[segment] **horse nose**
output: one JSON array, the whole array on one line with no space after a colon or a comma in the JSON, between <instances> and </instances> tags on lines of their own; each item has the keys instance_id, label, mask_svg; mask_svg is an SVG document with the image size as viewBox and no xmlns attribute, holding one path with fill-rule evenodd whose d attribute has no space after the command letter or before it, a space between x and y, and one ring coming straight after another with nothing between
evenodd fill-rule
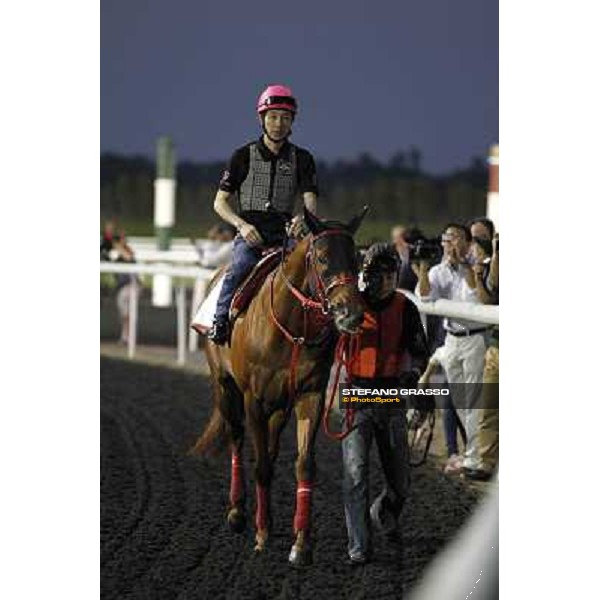
<instances>
[{"instance_id":1,"label":"horse nose","mask_svg":"<svg viewBox=\"0 0 600 600\"><path fill-rule=\"evenodd\" d=\"M342 330L351 333L355 333L358 329L363 319L363 311L357 311L351 312L348 307L340 308L336 319L338 327Z\"/></svg>"},{"instance_id":2,"label":"horse nose","mask_svg":"<svg viewBox=\"0 0 600 600\"><path fill-rule=\"evenodd\" d=\"M345 324L348 329L354 330L358 329L363 319L363 315L362 311L359 313L355 313L346 317Z\"/></svg>"}]
</instances>

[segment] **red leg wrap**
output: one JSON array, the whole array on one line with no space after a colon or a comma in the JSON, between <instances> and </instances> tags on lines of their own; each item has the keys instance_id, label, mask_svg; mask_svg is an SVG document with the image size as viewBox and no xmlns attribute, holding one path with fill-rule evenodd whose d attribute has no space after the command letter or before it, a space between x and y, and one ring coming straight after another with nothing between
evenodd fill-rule
<instances>
[{"instance_id":1,"label":"red leg wrap","mask_svg":"<svg viewBox=\"0 0 600 600\"><path fill-rule=\"evenodd\" d=\"M258 484L256 486L256 499L257 503L256 508L256 519L255 524L257 530L266 529L268 520L268 497L267 488Z\"/></svg>"},{"instance_id":2,"label":"red leg wrap","mask_svg":"<svg viewBox=\"0 0 600 600\"><path fill-rule=\"evenodd\" d=\"M231 505L236 506L243 495L243 468L242 457L236 453L232 453L231 466L230 500Z\"/></svg>"},{"instance_id":3,"label":"red leg wrap","mask_svg":"<svg viewBox=\"0 0 600 600\"><path fill-rule=\"evenodd\" d=\"M296 510L294 520L294 530L296 533L299 531L308 529L310 520L310 512L311 496L313 488L312 481L305 480L307 481L300 481L297 483L296 506Z\"/></svg>"}]
</instances>

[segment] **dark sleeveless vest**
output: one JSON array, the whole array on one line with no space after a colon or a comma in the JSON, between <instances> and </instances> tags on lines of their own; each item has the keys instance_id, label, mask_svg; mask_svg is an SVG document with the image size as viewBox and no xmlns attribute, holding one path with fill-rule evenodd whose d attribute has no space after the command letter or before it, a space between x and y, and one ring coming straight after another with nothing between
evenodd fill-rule
<instances>
[{"instance_id":1,"label":"dark sleeveless vest","mask_svg":"<svg viewBox=\"0 0 600 600\"><path fill-rule=\"evenodd\" d=\"M254 143L249 146L250 155L248 175L240 187L239 196L239 207L242 212L253 211L267 212L267 206L269 202L279 211L292 215L294 207L296 195L298 191L297 174L296 147L290 144L288 157L283 158L279 155L274 163L263 158L255 142ZM274 174L270 171L274 165Z\"/></svg>"}]
</instances>

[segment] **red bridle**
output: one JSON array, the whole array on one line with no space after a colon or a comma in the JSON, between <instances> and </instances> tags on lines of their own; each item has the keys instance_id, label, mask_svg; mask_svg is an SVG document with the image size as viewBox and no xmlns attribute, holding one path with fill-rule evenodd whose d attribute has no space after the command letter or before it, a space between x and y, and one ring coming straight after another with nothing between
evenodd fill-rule
<instances>
[{"instance_id":1,"label":"red bridle","mask_svg":"<svg viewBox=\"0 0 600 600\"><path fill-rule=\"evenodd\" d=\"M306 254L306 269L310 278L311 274L316 280L316 298L306 295L291 282L284 273L284 261L282 261L279 270L288 288L295 298L299 300L303 309L303 336L295 336L278 320L274 307L274 285L276 270L270 277L270 316L275 324L285 337L292 345L292 353L290 367L290 376L288 390L288 403L286 409L286 420L289 415L294 402L296 390L296 369L301 347L307 343L314 343L322 337L322 332L313 340L307 341L308 327L309 323L308 314L310 310L319 310L326 320L322 325L328 325L332 319L330 315L328 295L337 287L344 285L358 285L358 275L345 275L335 276L325 283L319 274L314 261L315 250L314 246L315 242L327 236L336 235L344 235L352 238L352 234L342 229L331 229L313 236L310 241L309 248ZM321 331L327 332L327 328L323 327Z\"/></svg>"},{"instance_id":2,"label":"red bridle","mask_svg":"<svg viewBox=\"0 0 600 600\"><path fill-rule=\"evenodd\" d=\"M293 336L277 319L274 309L274 287L275 272L271 277L271 315L275 323L287 339L293 343L301 339L301 343L305 343L307 331L307 311L312 310L320 310L322 314L328 316L330 312L328 297L332 290L343 285L358 285L358 275L343 275L335 276L328 281L326 285L319 273L314 260L315 250L314 246L317 241L325 237L335 235L343 235L352 238L352 234L342 229L331 229L312 236L305 258L308 277L313 277L316 281L316 298L306 295L290 281L283 271L284 261L280 264L280 273L293 296L298 299L304 311L304 333L302 337Z\"/></svg>"}]
</instances>

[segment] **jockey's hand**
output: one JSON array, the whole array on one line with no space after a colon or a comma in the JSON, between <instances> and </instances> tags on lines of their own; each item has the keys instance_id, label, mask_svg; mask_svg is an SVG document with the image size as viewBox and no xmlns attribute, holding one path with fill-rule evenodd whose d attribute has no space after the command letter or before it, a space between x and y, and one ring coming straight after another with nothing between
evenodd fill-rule
<instances>
[{"instance_id":1,"label":"jockey's hand","mask_svg":"<svg viewBox=\"0 0 600 600\"><path fill-rule=\"evenodd\" d=\"M301 215L297 215L293 217L288 226L288 236L299 240L306 236L310 232L307 227L302 216Z\"/></svg>"},{"instance_id":2,"label":"jockey's hand","mask_svg":"<svg viewBox=\"0 0 600 600\"><path fill-rule=\"evenodd\" d=\"M239 228L239 232L243 239L251 246L257 246L262 244L263 240L258 231L252 224L248 223L243 223Z\"/></svg>"}]
</instances>

